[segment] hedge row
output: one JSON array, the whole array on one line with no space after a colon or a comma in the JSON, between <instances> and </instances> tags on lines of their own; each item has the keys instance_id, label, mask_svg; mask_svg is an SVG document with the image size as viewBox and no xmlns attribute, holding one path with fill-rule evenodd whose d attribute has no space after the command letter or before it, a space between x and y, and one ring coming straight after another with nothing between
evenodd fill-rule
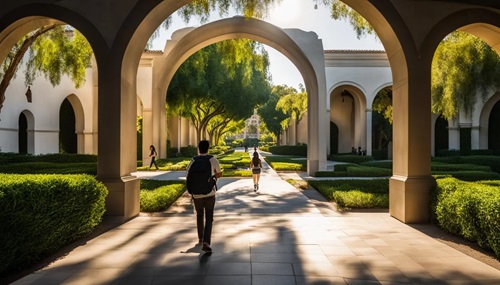
<instances>
[{"instance_id":1,"label":"hedge row","mask_svg":"<svg viewBox=\"0 0 500 285\"><path fill-rule=\"evenodd\" d=\"M185 187L184 183L177 181L168 181L154 180L140 179L140 186L141 189L140 194L140 210L143 212L155 212L164 211L180 197L185 191Z\"/></svg>"},{"instance_id":2,"label":"hedge row","mask_svg":"<svg viewBox=\"0 0 500 285\"><path fill-rule=\"evenodd\" d=\"M298 145L296 146L273 146L269 147L269 151L273 154L280 155L289 155L302 156L306 157L307 155L307 145Z\"/></svg>"},{"instance_id":3,"label":"hedge row","mask_svg":"<svg viewBox=\"0 0 500 285\"><path fill-rule=\"evenodd\" d=\"M492 171L500 173L500 156L462 156L458 157L439 157L433 158L433 161L438 162L457 164L473 164L478 165L489 166Z\"/></svg>"},{"instance_id":4,"label":"hedge row","mask_svg":"<svg viewBox=\"0 0 500 285\"><path fill-rule=\"evenodd\" d=\"M42 257L52 253L63 246L91 232L95 226L99 224L105 211L105 198L108 192L105 186L88 175L24 175L0 174L0 275L11 273L36 262Z\"/></svg>"},{"instance_id":5,"label":"hedge row","mask_svg":"<svg viewBox=\"0 0 500 285\"><path fill-rule=\"evenodd\" d=\"M335 201L339 207L344 208L389 208L389 196L388 192L389 186L389 179L371 179L369 180L326 180L320 181L308 180L309 184L325 196L329 200Z\"/></svg>"},{"instance_id":6,"label":"hedge row","mask_svg":"<svg viewBox=\"0 0 500 285\"><path fill-rule=\"evenodd\" d=\"M492 183L497 185L493 186L489 183L478 183L466 182L451 178L437 179L437 186L433 193L432 198L431 209L434 219L440 227L456 235L459 235L471 241L476 242L482 247L492 249L498 258L500 255L500 192L498 186L499 181Z\"/></svg>"},{"instance_id":7,"label":"hedge row","mask_svg":"<svg viewBox=\"0 0 500 285\"><path fill-rule=\"evenodd\" d=\"M358 164L369 161L373 161L373 157L371 156L362 156L350 154L341 154L337 155L330 155L330 160L334 161L351 163Z\"/></svg>"},{"instance_id":8,"label":"hedge row","mask_svg":"<svg viewBox=\"0 0 500 285\"><path fill-rule=\"evenodd\" d=\"M335 171L319 171L315 173L315 177L386 177L392 175L392 169L374 167L357 165L349 164L339 164L335 166Z\"/></svg>"},{"instance_id":9,"label":"hedge row","mask_svg":"<svg viewBox=\"0 0 500 285\"><path fill-rule=\"evenodd\" d=\"M97 162L97 155L77 154L54 154L32 155L28 154L8 153L0 153L0 165L6 163L12 163L35 162L41 162L64 163L81 163L86 162L88 163L93 162Z\"/></svg>"},{"instance_id":10,"label":"hedge row","mask_svg":"<svg viewBox=\"0 0 500 285\"><path fill-rule=\"evenodd\" d=\"M0 173L32 174L82 174L97 175L97 165L95 162L73 163L64 163L44 162L40 162L26 162L18 163L0 164Z\"/></svg>"}]
</instances>

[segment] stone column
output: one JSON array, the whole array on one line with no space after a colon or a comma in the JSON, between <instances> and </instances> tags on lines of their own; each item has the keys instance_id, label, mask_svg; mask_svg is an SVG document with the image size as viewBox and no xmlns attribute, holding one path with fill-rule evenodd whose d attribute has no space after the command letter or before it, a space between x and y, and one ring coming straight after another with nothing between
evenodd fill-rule
<instances>
[{"instance_id":1,"label":"stone column","mask_svg":"<svg viewBox=\"0 0 500 285\"><path fill-rule=\"evenodd\" d=\"M142 149L142 158L143 166L149 166L151 161L149 157L150 153L149 146L154 145L158 149L158 145L153 139L153 113L152 109L148 109L144 108L142 113L143 117L142 126L142 140L143 144Z\"/></svg>"},{"instance_id":2,"label":"stone column","mask_svg":"<svg viewBox=\"0 0 500 285\"><path fill-rule=\"evenodd\" d=\"M181 118L181 132L180 145L183 147L185 147L189 145L190 131L190 123L189 119L185 118Z\"/></svg>"},{"instance_id":3,"label":"stone column","mask_svg":"<svg viewBox=\"0 0 500 285\"><path fill-rule=\"evenodd\" d=\"M408 80L394 84L393 108L393 138L394 146L393 175L390 180L390 215L405 223L420 223L429 221L429 192L436 182L430 174L430 134L429 129L431 116L430 73L431 59L419 59L408 62Z\"/></svg>"},{"instance_id":4,"label":"stone column","mask_svg":"<svg viewBox=\"0 0 500 285\"><path fill-rule=\"evenodd\" d=\"M120 65L109 59L103 59L98 66L99 70L98 123L99 132L98 141L98 151L97 178L105 184L109 192L106 198L106 215L119 216L124 219L128 219L139 214L139 178L130 175L136 168L136 128L137 100L136 96L123 96L122 87L127 84L133 85L133 78L128 78L131 80L122 79ZM131 90L135 90L135 86L126 86Z\"/></svg>"},{"instance_id":5,"label":"stone column","mask_svg":"<svg viewBox=\"0 0 500 285\"><path fill-rule=\"evenodd\" d=\"M372 155L372 118L373 114L372 109L366 109L366 145L367 155Z\"/></svg>"},{"instance_id":6,"label":"stone column","mask_svg":"<svg viewBox=\"0 0 500 285\"><path fill-rule=\"evenodd\" d=\"M471 128L471 148L472 150L476 150L480 149L480 126L476 125L473 125Z\"/></svg>"},{"instance_id":7,"label":"stone column","mask_svg":"<svg viewBox=\"0 0 500 285\"><path fill-rule=\"evenodd\" d=\"M290 121L290 124L288 130L289 140L289 144L292 145L297 145L297 128L296 121L293 117Z\"/></svg>"},{"instance_id":8,"label":"stone column","mask_svg":"<svg viewBox=\"0 0 500 285\"><path fill-rule=\"evenodd\" d=\"M449 142L448 143L448 149L453 150L451 149L458 150L460 149L460 129L458 126L454 125L455 126L449 126L448 129Z\"/></svg>"}]
</instances>

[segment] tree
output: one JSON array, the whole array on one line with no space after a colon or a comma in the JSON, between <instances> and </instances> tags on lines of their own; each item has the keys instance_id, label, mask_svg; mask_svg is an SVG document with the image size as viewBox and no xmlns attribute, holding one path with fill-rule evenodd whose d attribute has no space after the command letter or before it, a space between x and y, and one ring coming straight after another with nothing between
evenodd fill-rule
<instances>
[{"instance_id":1,"label":"tree","mask_svg":"<svg viewBox=\"0 0 500 285\"><path fill-rule=\"evenodd\" d=\"M295 121L295 129L297 130L299 123L303 116L307 111L307 94L302 86L302 92L296 93L298 92L288 94L281 97L277 103L276 108L280 110L286 114ZM298 133L296 130L295 135L295 141L297 142Z\"/></svg>"},{"instance_id":2,"label":"tree","mask_svg":"<svg viewBox=\"0 0 500 285\"><path fill-rule=\"evenodd\" d=\"M270 92L268 69L269 64L267 52L263 48L261 44L244 39L219 42L205 48L194 54L183 63L172 79L167 92L167 105L173 112L190 118L197 131L198 140L206 134L215 133L207 128L211 127L208 123L217 116L224 116L221 122L244 119L251 116L255 107L267 100ZM221 129L218 133L224 132Z\"/></svg>"},{"instance_id":3,"label":"tree","mask_svg":"<svg viewBox=\"0 0 500 285\"><path fill-rule=\"evenodd\" d=\"M71 78L77 88L84 83L86 74L86 68L90 65L92 56L92 50L89 44L83 35L76 30L72 30L73 36L67 36L67 32L70 27L61 25L47 25L39 28L28 34L13 46L2 65L0 88L0 113L5 99L5 93L12 79L16 77L16 72L22 63L28 50L30 55L27 58L25 74L25 83L27 86L32 85L37 76L42 74L55 86L59 84L62 76L67 75Z\"/></svg>"},{"instance_id":4,"label":"tree","mask_svg":"<svg viewBox=\"0 0 500 285\"><path fill-rule=\"evenodd\" d=\"M441 43L436 51L433 62L432 71L432 111L438 114L442 114L444 118L449 119L456 117L460 109L464 110L466 115L470 115L479 96L484 100L495 90L500 89L500 57L490 46L480 39L465 32L455 31L445 38Z\"/></svg>"},{"instance_id":5,"label":"tree","mask_svg":"<svg viewBox=\"0 0 500 285\"><path fill-rule=\"evenodd\" d=\"M272 87L271 93L267 102L257 110L260 117L269 131L275 135L277 139L277 142L279 145L281 132L283 128L282 126L283 122L287 120L288 116L284 112L280 110L276 107L278 102L280 98L288 94L295 93L297 92L295 88L284 85L278 85Z\"/></svg>"},{"instance_id":6,"label":"tree","mask_svg":"<svg viewBox=\"0 0 500 285\"><path fill-rule=\"evenodd\" d=\"M375 98L373 104L373 133L373 138L372 142L378 150L386 149L388 144L392 141L392 124L393 120L392 113L392 90L389 88L385 88L380 91Z\"/></svg>"}]
</instances>

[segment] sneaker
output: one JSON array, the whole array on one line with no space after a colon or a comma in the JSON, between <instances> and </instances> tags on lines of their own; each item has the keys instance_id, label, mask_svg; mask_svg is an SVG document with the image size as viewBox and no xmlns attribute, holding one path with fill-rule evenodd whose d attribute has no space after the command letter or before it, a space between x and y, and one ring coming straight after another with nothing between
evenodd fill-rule
<instances>
[{"instance_id":1,"label":"sneaker","mask_svg":"<svg viewBox=\"0 0 500 285\"><path fill-rule=\"evenodd\" d=\"M201 250L207 252L212 252L212 250L208 243L206 242L204 242Z\"/></svg>"}]
</instances>

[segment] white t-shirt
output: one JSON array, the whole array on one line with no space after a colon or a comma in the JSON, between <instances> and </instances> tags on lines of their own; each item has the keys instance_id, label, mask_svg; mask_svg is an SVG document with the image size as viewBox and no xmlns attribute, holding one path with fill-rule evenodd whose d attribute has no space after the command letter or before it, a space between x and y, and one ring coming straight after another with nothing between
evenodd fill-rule
<instances>
[{"instance_id":1,"label":"white t-shirt","mask_svg":"<svg viewBox=\"0 0 500 285\"><path fill-rule=\"evenodd\" d=\"M217 173L221 173L222 172L219 162L216 157L211 157L210 160L212 172L211 174L214 175ZM197 199L198 198L204 198L213 196L217 195L216 194L215 186L210 193L206 194L197 194L193 195L193 198ZM194 161L194 158L192 158L188 166L187 167L187 174L189 171L189 169ZM208 154L200 154L200 156L203 156Z\"/></svg>"}]
</instances>

